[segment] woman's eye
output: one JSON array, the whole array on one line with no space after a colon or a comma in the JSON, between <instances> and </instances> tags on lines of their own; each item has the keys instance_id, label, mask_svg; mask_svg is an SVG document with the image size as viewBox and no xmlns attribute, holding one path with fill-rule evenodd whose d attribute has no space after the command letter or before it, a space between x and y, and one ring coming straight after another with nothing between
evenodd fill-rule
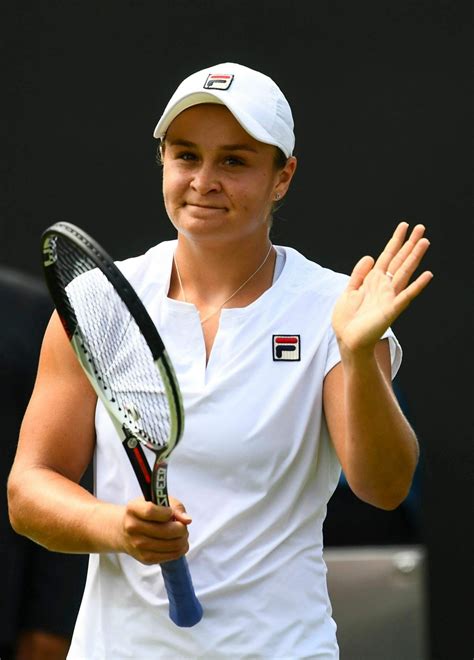
<instances>
[{"instance_id":1,"label":"woman's eye","mask_svg":"<svg viewBox=\"0 0 474 660\"><path fill-rule=\"evenodd\" d=\"M181 152L183 153L179 153L177 157L182 160L186 161L190 161L195 160L196 157L195 154L194 154L190 152Z\"/></svg>"},{"instance_id":2,"label":"woman's eye","mask_svg":"<svg viewBox=\"0 0 474 660\"><path fill-rule=\"evenodd\" d=\"M242 160L239 158L232 156L230 156L225 159L225 163L228 165L233 166L243 165L244 164Z\"/></svg>"}]
</instances>

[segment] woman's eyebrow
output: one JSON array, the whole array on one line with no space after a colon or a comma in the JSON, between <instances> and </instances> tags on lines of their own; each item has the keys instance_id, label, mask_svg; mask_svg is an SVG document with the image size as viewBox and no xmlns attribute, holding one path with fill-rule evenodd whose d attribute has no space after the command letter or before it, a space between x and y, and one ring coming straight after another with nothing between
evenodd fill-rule
<instances>
[{"instance_id":1,"label":"woman's eyebrow","mask_svg":"<svg viewBox=\"0 0 474 660\"><path fill-rule=\"evenodd\" d=\"M236 144L219 145L219 149L225 151L246 151L256 153L257 151L254 147L247 143L238 143ZM198 148L197 144L191 141L179 138L171 140L167 140L170 146L178 146L190 148Z\"/></svg>"},{"instance_id":2,"label":"woman's eyebrow","mask_svg":"<svg viewBox=\"0 0 474 660\"><path fill-rule=\"evenodd\" d=\"M235 144L223 145L219 148L226 151L247 151L255 153L257 152L257 150L249 144L245 143L241 143L243 144Z\"/></svg>"},{"instance_id":3,"label":"woman's eyebrow","mask_svg":"<svg viewBox=\"0 0 474 660\"><path fill-rule=\"evenodd\" d=\"M181 146L185 147L196 148L197 146L196 144L190 141L182 139L176 139L172 140L166 139L166 142L168 142L170 146Z\"/></svg>"}]
</instances>

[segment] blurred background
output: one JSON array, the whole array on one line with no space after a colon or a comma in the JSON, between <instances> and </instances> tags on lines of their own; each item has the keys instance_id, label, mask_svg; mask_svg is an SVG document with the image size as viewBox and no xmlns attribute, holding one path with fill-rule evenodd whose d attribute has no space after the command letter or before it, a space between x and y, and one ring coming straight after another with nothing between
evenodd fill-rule
<instances>
[{"instance_id":1,"label":"blurred background","mask_svg":"<svg viewBox=\"0 0 474 660\"><path fill-rule=\"evenodd\" d=\"M472 274L472 47L472 4L461 0L342 1L334 0L172 0L103 0L99 3L20 0L2 5L0 19L3 42L2 73L0 264L35 278L41 278L39 235L49 224L62 219L79 225L94 236L117 260L140 253L151 245L174 235L163 209L153 129L176 84L191 72L219 62L236 61L269 74L281 87L292 105L296 128L297 175L273 226L273 242L294 246L310 258L336 270L348 273L361 255L378 253L398 220L425 224L432 245L425 263L436 275L428 289L393 327L404 349L404 360L396 384L398 396L420 439L421 460L410 498L395 512L380 512L353 499L343 480L331 501L325 530L330 584L344 660L472 658L472 605L468 607L472 574L472 489L471 396ZM1 308L2 327L12 323L7 309Z\"/></svg>"}]
</instances>

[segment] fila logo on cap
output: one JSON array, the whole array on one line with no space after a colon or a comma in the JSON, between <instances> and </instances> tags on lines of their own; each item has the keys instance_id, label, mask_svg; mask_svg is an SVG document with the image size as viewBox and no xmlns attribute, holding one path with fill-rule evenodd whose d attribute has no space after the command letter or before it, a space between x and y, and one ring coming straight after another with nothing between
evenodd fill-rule
<instances>
[{"instance_id":1,"label":"fila logo on cap","mask_svg":"<svg viewBox=\"0 0 474 660\"><path fill-rule=\"evenodd\" d=\"M209 74L205 83L204 86L205 89L211 89L228 90L235 76L231 74Z\"/></svg>"},{"instance_id":2,"label":"fila logo on cap","mask_svg":"<svg viewBox=\"0 0 474 660\"><path fill-rule=\"evenodd\" d=\"M300 361L300 335L273 335L272 339L273 347L273 361Z\"/></svg>"}]
</instances>

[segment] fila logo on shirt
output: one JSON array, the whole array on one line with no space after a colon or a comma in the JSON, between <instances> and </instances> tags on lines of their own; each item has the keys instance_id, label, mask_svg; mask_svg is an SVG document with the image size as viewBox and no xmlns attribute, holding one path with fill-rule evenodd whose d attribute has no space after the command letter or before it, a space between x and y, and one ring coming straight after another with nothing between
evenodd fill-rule
<instances>
[{"instance_id":1,"label":"fila logo on shirt","mask_svg":"<svg viewBox=\"0 0 474 660\"><path fill-rule=\"evenodd\" d=\"M209 89L228 90L235 76L231 74L209 74L204 85L204 89Z\"/></svg>"},{"instance_id":2,"label":"fila logo on shirt","mask_svg":"<svg viewBox=\"0 0 474 660\"><path fill-rule=\"evenodd\" d=\"M273 361L300 361L300 335L273 335L272 339Z\"/></svg>"}]
</instances>

